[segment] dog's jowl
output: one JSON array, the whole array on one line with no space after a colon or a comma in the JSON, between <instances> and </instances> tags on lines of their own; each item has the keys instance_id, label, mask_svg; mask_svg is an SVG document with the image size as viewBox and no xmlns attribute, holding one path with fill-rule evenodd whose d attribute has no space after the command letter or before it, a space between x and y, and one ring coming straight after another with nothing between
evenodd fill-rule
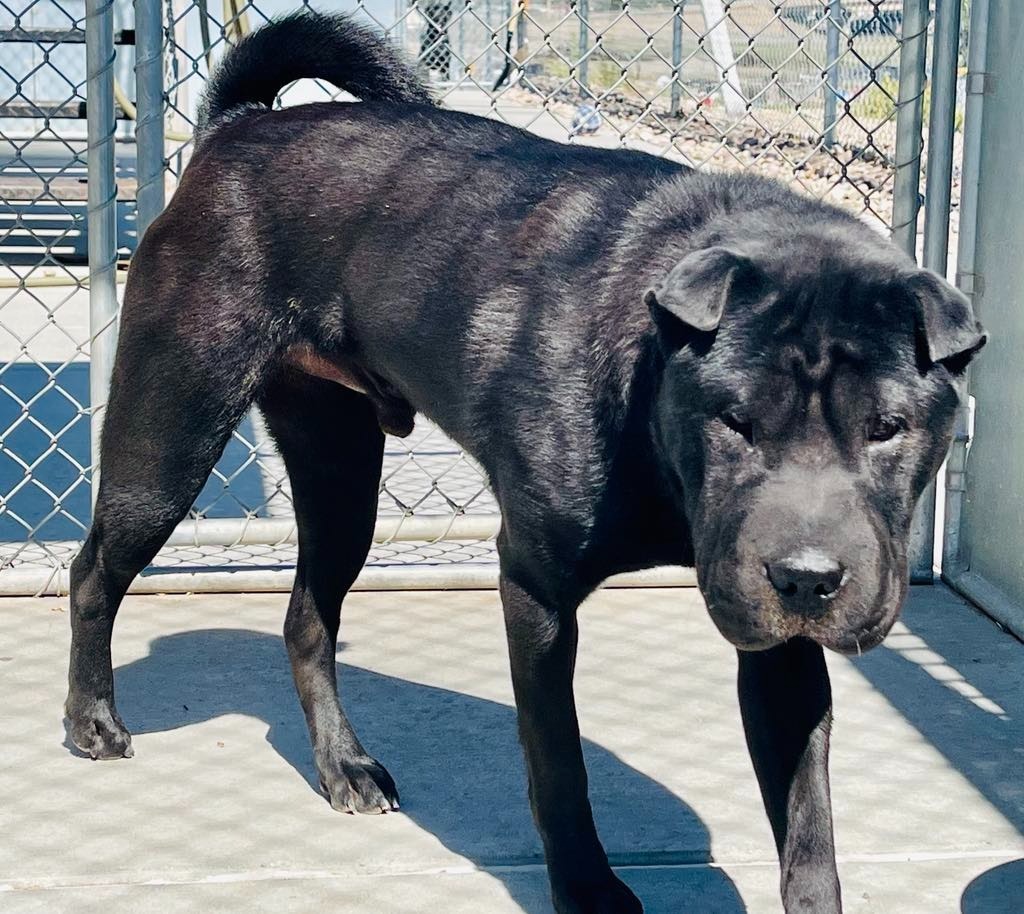
<instances>
[{"instance_id":1,"label":"dog's jowl","mask_svg":"<svg viewBox=\"0 0 1024 914\"><path fill-rule=\"evenodd\" d=\"M647 154L555 144L499 123L434 107L424 88L378 39L344 19L310 14L283 19L253 34L228 55L208 90L197 148L170 206L145 235L131 266L103 439L101 481L92 529L72 569L72 643L67 713L74 742L97 759L132 755L130 736L115 707L109 642L120 599L188 510L238 421L254 402L261 409L285 460L293 489L301 550L284 633L324 792L337 809L376 812L397 807L396 785L360 743L338 701L334 659L341 603L366 558L374 526L384 433L408 434L416 412L431 418L484 466L502 511L500 586L533 812L546 852L555 907L562 914L641 911L640 903L610 869L589 806L572 688L578 604L613 571L692 562L713 621L738 651L740 701L747 739L780 854L785 910L833 914L842 908L833 847L827 761L832 699L822 649L863 652L885 637L907 592L907 540L914 505L946 452L963 369L985 339L965 297L847 214L751 176L700 174ZM297 77L323 77L361 100L269 110L277 90Z\"/></svg>"}]
</instances>

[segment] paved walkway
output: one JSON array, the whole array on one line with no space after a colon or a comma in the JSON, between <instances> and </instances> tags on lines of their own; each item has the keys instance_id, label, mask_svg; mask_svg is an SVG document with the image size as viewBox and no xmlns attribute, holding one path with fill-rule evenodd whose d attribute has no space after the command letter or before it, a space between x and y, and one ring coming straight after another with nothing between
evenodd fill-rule
<instances>
[{"instance_id":1,"label":"paved walkway","mask_svg":"<svg viewBox=\"0 0 1024 914\"><path fill-rule=\"evenodd\" d=\"M336 814L315 790L308 742L280 638L284 594L138 597L128 599L114 640L120 710L135 734L136 758L103 764L76 757L63 743L61 716L68 637L67 603L56 598L0 600L0 689L4 737L0 766L0 908L1 912L300 912L484 914L550 914L538 845L527 810L497 596L492 592L354 593L347 606L339 664L347 706L368 747L389 766L402 791L403 812L378 818ZM882 648L857 661L831 657L837 712L832 766L842 878L847 914L1010 914L1024 907L1024 648L942 588L918 588L902 624ZM778 914L773 846L741 735L734 694L734 654L713 630L695 590L601 591L583 610L578 690L597 819L613 861L646 902L648 914Z\"/></svg>"}]
</instances>

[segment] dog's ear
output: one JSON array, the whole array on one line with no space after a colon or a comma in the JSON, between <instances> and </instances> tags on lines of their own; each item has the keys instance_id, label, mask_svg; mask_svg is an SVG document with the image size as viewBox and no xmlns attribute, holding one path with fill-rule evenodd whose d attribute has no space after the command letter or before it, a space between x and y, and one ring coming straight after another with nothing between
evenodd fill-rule
<instances>
[{"instance_id":1,"label":"dog's ear","mask_svg":"<svg viewBox=\"0 0 1024 914\"><path fill-rule=\"evenodd\" d=\"M955 373L963 372L972 357L986 344L987 335L975 316L969 298L931 270L921 269L914 272L907 283L917 311L919 330L929 362L942 364Z\"/></svg>"},{"instance_id":2,"label":"dog's ear","mask_svg":"<svg viewBox=\"0 0 1024 914\"><path fill-rule=\"evenodd\" d=\"M718 327L728 301L738 282L750 280L756 271L753 262L745 255L731 248L715 246L690 253L671 269L664 279L645 293L644 301L650 310L657 326L662 327L667 313L688 327L703 332L711 332Z\"/></svg>"}]
</instances>

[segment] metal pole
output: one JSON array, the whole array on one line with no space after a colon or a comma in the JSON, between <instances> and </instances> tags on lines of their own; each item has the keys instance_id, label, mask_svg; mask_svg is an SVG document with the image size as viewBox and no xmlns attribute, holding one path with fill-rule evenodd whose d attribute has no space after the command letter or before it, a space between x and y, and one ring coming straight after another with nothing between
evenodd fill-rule
<instances>
[{"instance_id":1,"label":"metal pole","mask_svg":"<svg viewBox=\"0 0 1024 914\"><path fill-rule=\"evenodd\" d=\"M837 105L840 89L838 69L838 62L840 54L840 24L843 17L842 0L829 0L826 28L826 64L824 90L824 115L823 119L824 133L823 139L826 147L831 149L835 144L835 137L837 110Z\"/></svg>"},{"instance_id":2,"label":"metal pole","mask_svg":"<svg viewBox=\"0 0 1024 914\"><path fill-rule=\"evenodd\" d=\"M922 141L923 101L928 18L928 0L904 0L902 36L899 61L900 76L896 112L896 136L893 199L892 239L916 261L917 219L920 206L920 176Z\"/></svg>"},{"instance_id":3,"label":"metal pole","mask_svg":"<svg viewBox=\"0 0 1024 914\"><path fill-rule=\"evenodd\" d=\"M980 279L975 273L982 132L985 94L988 78L987 50L989 15L989 0L973 0L970 12L967 88L962 159L961 196L956 285L971 298L976 308L982 291ZM944 577L958 587L957 577L969 567L969 558L962 553L960 537L966 484L966 464L970 435L969 384L965 384L954 425L954 438L947 464L942 570Z\"/></svg>"},{"instance_id":4,"label":"metal pole","mask_svg":"<svg viewBox=\"0 0 1024 914\"><path fill-rule=\"evenodd\" d=\"M942 275L946 275L948 256L948 239L952 176L956 97L956 81L960 30L961 0L936 0L931 81L931 96L926 183L923 264Z\"/></svg>"},{"instance_id":5,"label":"metal pole","mask_svg":"<svg viewBox=\"0 0 1024 914\"><path fill-rule=\"evenodd\" d=\"M673 11L672 34L672 78L670 104L670 115L674 117L678 116L680 112L681 92L682 36L682 28L685 0L676 0Z\"/></svg>"},{"instance_id":6,"label":"metal pole","mask_svg":"<svg viewBox=\"0 0 1024 914\"><path fill-rule=\"evenodd\" d=\"M163 211L165 201L164 186L163 56L162 52L163 34L160 1L156 0L135 0L136 58L135 64L137 108L136 138L137 150L137 232L140 240L150 223Z\"/></svg>"},{"instance_id":7,"label":"metal pole","mask_svg":"<svg viewBox=\"0 0 1024 914\"><path fill-rule=\"evenodd\" d=\"M956 74L960 20L960 0L937 0L931 80L931 96L925 202L923 265L945 277L947 271L949 218L951 193L954 123L956 99ZM911 572L913 580L931 579L934 560L934 534L936 511L936 489L933 481L922 495L915 522L920 536L921 548L915 551Z\"/></svg>"},{"instance_id":8,"label":"metal pole","mask_svg":"<svg viewBox=\"0 0 1024 914\"><path fill-rule=\"evenodd\" d=\"M588 26L589 10L589 0L577 0L576 9L579 21L578 58L577 81L582 89L589 95L589 30Z\"/></svg>"},{"instance_id":9,"label":"metal pole","mask_svg":"<svg viewBox=\"0 0 1024 914\"><path fill-rule=\"evenodd\" d=\"M113 86L114 79L113 0L86 0L86 20L88 215L88 238L90 318L90 378L92 489L93 500L98 492L100 433L115 351L117 302L116 293L116 242L115 117Z\"/></svg>"},{"instance_id":10,"label":"metal pole","mask_svg":"<svg viewBox=\"0 0 1024 914\"><path fill-rule=\"evenodd\" d=\"M496 76L501 70L494 70L494 53L496 44L498 40L498 33L493 24L492 17L492 0L484 0L484 21L489 32L488 44L484 56L484 70L486 74L486 83L492 85Z\"/></svg>"},{"instance_id":11,"label":"metal pole","mask_svg":"<svg viewBox=\"0 0 1024 914\"><path fill-rule=\"evenodd\" d=\"M457 58L458 74L452 78L456 83L460 83L467 75L465 40L465 21L468 14L471 0L464 0L463 7L458 19L457 44L458 49L457 54Z\"/></svg>"},{"instance_id":12,"label":"metal pole","mask_svg":"<svg viewBox=\"0 0 1024 914\"><path fill-rule=\"evenodd\" d=\"M922 131L928 15L928 0L904 0L902 34L899 63L900 70L896 119L896 136L893 199L892 240L912 258L917 259L917 225L920 206L920 177L923 140ZM912 523L910 547L910 578L913 583L930 583L932 579L932 558L934 539L934 486L929 486L920 500Z\"/></svg>"}]
</instances>

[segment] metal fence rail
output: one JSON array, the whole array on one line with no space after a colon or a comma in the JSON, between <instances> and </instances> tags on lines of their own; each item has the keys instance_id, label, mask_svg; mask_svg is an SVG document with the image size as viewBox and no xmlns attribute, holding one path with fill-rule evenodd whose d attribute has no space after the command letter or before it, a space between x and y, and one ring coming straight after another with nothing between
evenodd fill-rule
<instances>
[{"instance_id":1,"label":"metal fence rail","mask_svg":"<svg viewBox=\"0 0 1024 914\"><path fill-rule=\"evenodd\" d=\"M442 104L501 119L562 141L640 148L700 167L756 170L850 209L913 252L917 237L928 0L645 0L358 0L319 8L345 8L379 28L417 63ZM188 159L198 97L211 69L230 44L269 18L295 8L292 0L137 1L133 7L123 0L19 0L0 7L0 282L0 592L33 592L65 589L68 563L88 525L96 446L116 328L118 281L140 231L158 214ZM493 538L500 520L479 468L436 429L423 423L409 440L388 439L375 548L362 582L366 586L478 585L495 580ZM257 413L243 421L191 512L140 587L146 590L286 587L294 564L295 534L287 476ZM334 97L332 86L302 80L283 91L280 105ZM917 565L930 570L930 526L923 522ZM88 146L88 181L81 184Z\"/></svg>"}]
</instances>

